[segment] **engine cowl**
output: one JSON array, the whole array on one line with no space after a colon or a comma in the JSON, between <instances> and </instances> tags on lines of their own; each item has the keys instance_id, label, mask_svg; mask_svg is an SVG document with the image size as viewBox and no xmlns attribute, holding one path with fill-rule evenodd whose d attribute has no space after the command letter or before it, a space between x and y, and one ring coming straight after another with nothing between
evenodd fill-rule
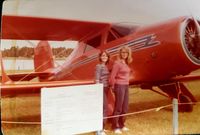
<instances>
[{"instance_id":1,"label":"engine cowl","mask_svg":"<svg viewBox=\"0 0 200 135\"><path fill-rule=\"evenodd\" d=\"M136 39L143 36L148 35L153 35L152 42L156 42L158 43L154 46L143 48L139 50L133 50L133 56L134 60L132 65L131 65L135 73L134 76L135 76L134 81L144 82L145 81L149 82L156 81L168 80L172 77L182 75L186 75L195 70L200 68L200 41L197 35L197 29L193 19L188 17L180 17L182 18L177 18L166 22L151 26L138 29L134 36Z\"/></svg>"}]
</instances>

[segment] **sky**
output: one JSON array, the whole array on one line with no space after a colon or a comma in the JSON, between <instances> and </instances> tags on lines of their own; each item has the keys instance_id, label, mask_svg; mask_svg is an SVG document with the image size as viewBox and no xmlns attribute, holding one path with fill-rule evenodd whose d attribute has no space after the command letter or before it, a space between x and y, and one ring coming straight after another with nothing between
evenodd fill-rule
<instances>
[{"instance_id":1,"label":"sky","mask_svg":"<svg viewBox=\"0 0 200 135\"><path fill-rule=\"evenodd\" d=\"M199 19L200 21L200 0L6 0L3 4L3 9L2 14L11 15L35 16L44 17L57 18L78 20L91 21L103 22L116 23L128 23L133 24L146 25L155 23L180 16L191 15ZM7 41L1 44L12 44ZM7 47L10 45L6 45ZM14 43L13 41L10 42Z\"/></svg>"},{"instance_id":2,"label":"sky","mask_svg":"<svg viewBox=\"0 0 200 135\"><path fill-rule=\"evenodd\" d=\"M154 23L168 19L180 16L187 15L192 15L200 19L200 0L8 0L4 2L3 9L3 14L12 14L33 16L50 17L62 18L80 20L92 21L109 22L113 22L117 23L121 22L125 22L141 24L147 24Z\"/></svg>"}]
</instances>

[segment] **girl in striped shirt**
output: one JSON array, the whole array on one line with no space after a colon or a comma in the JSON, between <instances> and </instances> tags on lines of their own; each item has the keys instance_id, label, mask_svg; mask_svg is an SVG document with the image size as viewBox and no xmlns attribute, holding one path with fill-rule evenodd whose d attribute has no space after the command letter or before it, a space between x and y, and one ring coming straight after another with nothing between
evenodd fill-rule
<instances>
[{"instance_id":1,"label":"girl in striped shirt","mask_svg":"<svg viewBox=\"0 0 200 135\"><path fill-rule=\"evenodd\" d=\"M96 83L102 83L103 85L103 117L106 117L107 115L107 92L109 89L109 85L108 81L109 77L109 71L107 65L109 61L109 56L107 52L106 51L102 51L99 55L99 59L100 63L96 65L96 74L95 72L96 78L95 76L96 80ZM105 135L105 132L103 131L99 131L98 130L97 135ZM103 123L103 129L104 127L106 122L104 118Z\"/></svg>"}]
</instances>

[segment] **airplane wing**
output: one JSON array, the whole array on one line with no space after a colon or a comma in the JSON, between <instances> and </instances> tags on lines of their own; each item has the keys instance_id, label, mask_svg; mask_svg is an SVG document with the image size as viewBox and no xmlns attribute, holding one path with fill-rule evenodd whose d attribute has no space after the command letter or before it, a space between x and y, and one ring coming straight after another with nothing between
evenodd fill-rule
<instances>
[{"instance_id":1,"label":"airplane wing","mask_svg":"<svg viewBox=\"0 0 200 135\"><path fill-rule=\"evenodd\" d=\"M13 81L29 81L37 77L40 77L41 78L49 76L53 74L54 73L48 72L33 72L31 73L25 73L11 74L9 75L8 73L8 77ZM3 76L0 76L0 80L1 78Z\"/></svg>"},{"instance_id":2,"label":"airplane wing","mask_svg":"<svg viewBox=\"0 0 200 135\"><path fill-rule=\"evenodd\" d=\"M88 22L86 21L67 20L61 19L45 18L21 16L15 16L3 15L2 18L2 39L6 39L31 40L57 40L55 41L70 40L83 41L100 33L111 27L111 24L107 23Z\"/></svg>"},{"instance_id":3,"label":"airplane wing","mask_svg":"<svg viewBox=\"0 0 200 135\"><path fill-rule=\"evenodd\" d=\"M196 81L200 80L200 75L187 75L185 76L180 76L174 77L170 80L177 82L183 82Z\"/></svg>"},{"instance_id":4,"label":"airplane wing","mask_svg":"<svg viewBox=\"0 0 200 135\"><path fill-rule=\"evenodd\" d=\"M1 95L3 96L15 94L17 93L17 94L40 93L41 88L46 87L55 87L70 86L79 85L94 84L94 80L69 80L65 81L59 81L43 82L15 82L1 85Z\"/></svg>"},{"instance_id":5,"label":"airplane wing","mask_svg":"<svg viewBox=\"0 0 200 135\"><path fill-rule=\"evenodd\" d=\"M152 86L147 84L159 85L162 84L167 84L177 82L182 82L180 83L185 82L200 81L200 75L198 74L188 74L190 75L181 76L177 76L170 78L166 80L162 80L157 82L151 81L153 82L149 81L140 81L134 80L134 78L130 80L130 84L137 85L135 86L139 85L139 86L144 88L145 90L147 85L148 89L150 87L148 86Z\"/></svg>"}]
</instances>

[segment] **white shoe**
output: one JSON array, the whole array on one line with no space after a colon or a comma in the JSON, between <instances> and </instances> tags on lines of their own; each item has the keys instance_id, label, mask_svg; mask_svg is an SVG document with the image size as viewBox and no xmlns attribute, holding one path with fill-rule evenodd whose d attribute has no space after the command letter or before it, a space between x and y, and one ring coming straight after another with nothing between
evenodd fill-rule
<instances>
[{"instance_id":1,"label":"white shoe","mask_svg":"<svg viewBox=\"0 0 200 135\"><path fill-rule=\"evenodd\" d=\"M122 134L121 130L118 128L114 130L114 133L117 134Z\"/></svg>"},{"instance_id":2,"label":"white shoe","mask_svg":"<svg viewBox=\"0 0 200 135\"><path fill-rule=\"evenodd\" d=\"M107 134L103 131L98 131L97 130L96 135L105 135Z\"/></svg>"},{"instance_id":3,"label":"white shoe","mask_svg":"<svg viewBox=\"0 0 200 135\"><path fill-rule=\"evenodd\" d=\"M96 134L94 135L100 135L100 131L96 131Z\"/></svg>"},{"instance_id":4,"label":"white shoe","mask_svg":"<svg viewBox=\"0 0 200 135\"><path fill-rule=\"evenodd\" d=\"M122 131L129 131L129 128L125 127L124 128L123 126Z\"/></svg>"},{"instance_id":5,"label":"white shoe","mask_svg":"<svg viewBox=\"0 0 200 135\"><path fill-rule=\"evenodd\" d=\"M103 131L101 131L101 135L105 135L107 134Z\"/></svg>"},{"instance_id":6,"label":"white shoe","mask_svg":"<svg viewBox=\"0 0 200 135\"><path fill-rule=\"evenodd\" d=\"M103 132L109 132L109 130L103 129Z\"/></svg>"}]
</instances>

